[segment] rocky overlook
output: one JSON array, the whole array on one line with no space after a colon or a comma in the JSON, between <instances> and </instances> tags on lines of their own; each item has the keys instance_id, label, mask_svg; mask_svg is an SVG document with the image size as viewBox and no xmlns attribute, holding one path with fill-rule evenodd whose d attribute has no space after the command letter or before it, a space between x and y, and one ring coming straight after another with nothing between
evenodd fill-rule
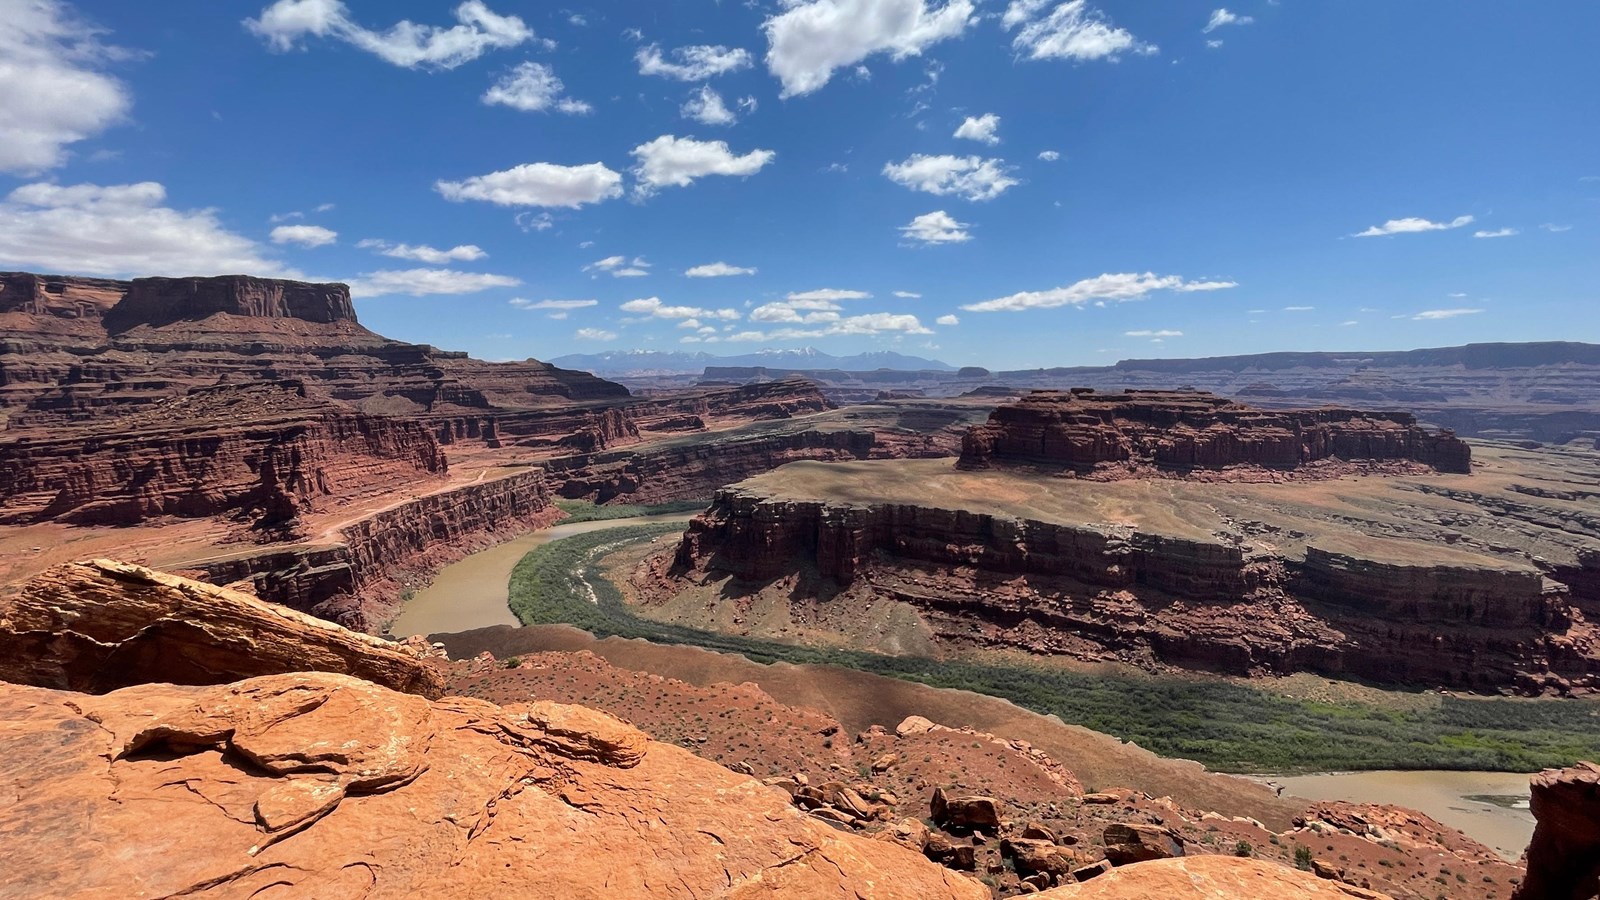
<instances>
[{"instance_id":1,"label":"rocky overlook","mask_svg":"<svg viewBox=\"0 0 1600 900\"><path fill-rule=\"evenodd\" d=\"M1444 472L1470 472L1471 449L1451 432L1421 429L1411 414L1369 412L1331 407L1300 410L1262 410L1199 391L1128 391L1108 395L1082 388L1069 391L1036 391L996 409L986 424L972 429L964 442L959 464L964 468L982 468L995 464L1032 464L1089 473L1118 467L1127 472L1149 467L1171 471L1243 467L1300 472L1310 463L1334 458L1348 462L1413 462Z\"/></svg>"}]
</instances>

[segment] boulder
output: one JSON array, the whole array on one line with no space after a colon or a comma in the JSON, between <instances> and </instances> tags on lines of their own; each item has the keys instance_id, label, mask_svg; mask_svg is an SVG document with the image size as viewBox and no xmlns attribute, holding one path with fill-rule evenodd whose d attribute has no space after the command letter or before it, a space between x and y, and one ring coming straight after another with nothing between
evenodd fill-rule
<instances>
[{"instance_id":1,"label":"boulder","mask_svg":"<svg viewBox=\"0 0 1600 900\"><path fill-rule=\"evenodd\" d=\"M1171 830L1160 826L1143 824L1111 824L1104 829L1103 836L1107 859L1117 866L1183 856L1185 852L1182 839Z\"/></svg>"},{"instance_id":2,"label":"boulder","mask_svg":"<svg viewBox=\"0 0 1600 900\"><path fill-rule=\"evenodd\" d=\"M1002 816L1002 804L995 798L984 796L948 796L942 787L935 789L930 804L931 817L938 823L946 827L964 830L979 830L993 833L998 830Z\"/></svg>"}]
</instances>

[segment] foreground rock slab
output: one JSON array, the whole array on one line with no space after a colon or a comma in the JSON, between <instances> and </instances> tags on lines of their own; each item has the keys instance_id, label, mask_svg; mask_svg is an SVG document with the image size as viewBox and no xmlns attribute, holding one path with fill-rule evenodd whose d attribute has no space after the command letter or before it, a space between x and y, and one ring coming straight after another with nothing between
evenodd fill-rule
<instances>
[{"instance_id":1,"label":"foreground rock slab","mask_svg":"<svg viewBox=\"0 0 1600 900\"><path fill-rule=\"evenodd\" d=\"M436 698L443 694L443 677L427 661L404 646L365 635L245 594L110 560L61 565L32 579L17 596L0 600L0 679L22 684L95 693L152 682L198 685L226 683L249 677L295 671L321 671L352 675L396 690Z\"/></svg>"},{"instance_id":2,"label":"foreground rock slab","mask_svg":"<svg viewBox=\"0 0 1600 900\"><path fill-rule=\"evenodd\" d=\"M545 703L502 708L467 697L430 701L342 675L302 672L208 687L145 685L94 696L0 683L0 859L0 896L146 897L195 896L619 898L626 897L988 898L988 889L894 844L846 835L793 809L786 794L664 744L600 712Z\"/></svg>"},{"instance_id":3,"label":"foreground rock slab","mask_svg":"<svg viewBox=\"0 0 1600 900\"><path fill-rule=\"evenodd\" d=\"M1084 883L1052 889L1037 896L1058 900L1143 900L1148 897L1163 900L1220 900L1236 898L1254 900L1339 900L1358 898L1365 900L1387 900L1388 895L1317 877L1310 873L1259 861L1218 856L1203 856L1150 861L1115 869Z\"/></svg>"},{"instance_id":4,"label":"foreground rock slab","mask_svg":"<svg viewBox=\"0 0 1600 900\"><path fill-rule=\"evenodd\" d=\"M1581 762L1572 768L1545 771L1531 779L1531 808L1537 819L1537 826L1526 854L1527 876L1516 895L1517 900L1586 900L1600 895L1600 764Z\"/></svg>"}]
</instances>

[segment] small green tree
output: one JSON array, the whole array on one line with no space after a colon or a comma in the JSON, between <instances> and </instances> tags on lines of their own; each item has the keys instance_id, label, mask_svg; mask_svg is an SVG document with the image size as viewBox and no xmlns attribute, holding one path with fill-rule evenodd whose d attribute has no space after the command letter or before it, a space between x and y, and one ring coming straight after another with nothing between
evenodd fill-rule
<instances>
[{"instance_id":1,"label":"small green tree","mask_svg":"<svg viewBox=\"0 0 1600 900\"><path fill-rule=\"evenodd\" d=\"M1295 864L1298 869L1305 870L1310 870L1313 857L1312 851L1308 846L1296 844L1294 850Z\"/></svg>"},{"instance_id":2,"label":"small green tree","mask_svg":"<svg viewBox=\"0 0 1600 900\"><path fill-rule=\"evenodd\" d=\"M1248 841L1240 840L1235 844L1235 855L1238 857L1249 857L1253 856L1253 847Z\"/></svg>"}]
</instances>

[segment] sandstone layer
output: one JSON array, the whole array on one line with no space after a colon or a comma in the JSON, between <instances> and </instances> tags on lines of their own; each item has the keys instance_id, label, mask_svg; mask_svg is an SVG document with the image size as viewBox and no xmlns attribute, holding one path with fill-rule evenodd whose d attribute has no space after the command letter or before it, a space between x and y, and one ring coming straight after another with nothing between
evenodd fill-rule
<instances>
[{"instance_id":1,"label":"sandstone layer","mask_svg":"<svg viewBox=\"0 0 1600 900\"><path fill-rule=\"evenodd\" d=\"M1094 900L1144 900L1149 897L1167 900L1218 900L1222 898L1256 898L1260 900L1297 900L1362 898L1366 900L1387 900L1388 895L1317 877L1309 873L1251 860L1233 860L1214 856L1150 861L1114 870L1083 884L1060 888L1047 893L1050 898Z\"/></svg>"},{"instance_id":2,"label":"sandstone layer","mask_svg":"<svg viewBox=\"0 0 1600 900\"><path fill-rule=\"evenodd\" d=\"M0 784L13 800L0 821L0 852L7 860L0 892L65 896L259 896L263 891L322 897L467 897L770 896L987 899L982 884L929 863L903 847L842 834L793 807L783 793L647 737L630 726L585 708L538 703L502 708L466 697L429 701L344 676L320 673L269 676L216 687L137 686L97 697L0 684Z\"/></svg>"},{"instance_id":3,"label":"sandstone layer","mask_svg":"<svg viewBox=\"0 0 1600 900\"><path fill-rule=\"evenodd\" d=\"M960 465L965 468L984 468L994 464L1026 464L1063 468L1086 474L1112 465L1130 468L1149 466L1165 470L1220 469L1242 466L1294 471L1319 460L1416 462L1442 472L1469 473L1471 449L1451 432L1431 432L1418 426L1413 415L1334 408L1267 411L1197 391L1133 391L1103 395L1088 387L1068 391L1037 391L996 409L986 424L971 430L964 442Z\"/></svg>"},{"instance_id":4,"label":"sandstone layer","mask_svg":"<svg viewBox=\"0 0 1600 900\"><path fill-rule=\"evenodd\" d=\"M1600 895L1600 766L1582 761L1575 767L1559 770L1548 770L1533 778L1531 802L1537 825L1526 855L1527 875L1515 896L1517 900L1588 900Z\"/></svg>"},{"instance_id":5,"label":"sandstone layer","mask_svg":"<svg viewBox=\"0 0 1600 900\"><path fill-rule=\"evenodd\" d=\"M0 599L0 681L98 694L151 681L190 685L223 684L249 677L299 671L333 672L355 676L396 690L436 698L442 694L443 678L431 663L406 647L360 634L239 592L108 560L62 566L33 579L15 595Z\"/></svg>"},{"instance_id":6,"label":"sandstone layer","mask_svg":"<svg viewBox=\"0 0 1600 900\"><path fill-rule=\"evenodd\" d=\"M850 627L841 610L904 609L940 644L1015 648L1040 653L1247 674L1313 671L1392 683L1537 693L1600 689L1600 643L1584 613L1592 601L1584 576L1600 537L1600 519L1583 514L1586 505L1514 490L1535 483L1561 483L1598 461L1557 456L1546 470L1521 461L1520 451L1505 451L1486 475L1390 477L1289 484L1218 484L1165 479L1092 482L1011 471L961 472L944 462L797 463L720 492L710 509L691 523L672 558L659 560L635 579L646 601L706 627L729 627L723 612L766 592L793 611L785 622L832 617ZM1476 508L1457 501L1467 493L1484 498ZM1506 533L1507 518L1520 520L1516 535Z\"/></svg>"}]
</instances>

